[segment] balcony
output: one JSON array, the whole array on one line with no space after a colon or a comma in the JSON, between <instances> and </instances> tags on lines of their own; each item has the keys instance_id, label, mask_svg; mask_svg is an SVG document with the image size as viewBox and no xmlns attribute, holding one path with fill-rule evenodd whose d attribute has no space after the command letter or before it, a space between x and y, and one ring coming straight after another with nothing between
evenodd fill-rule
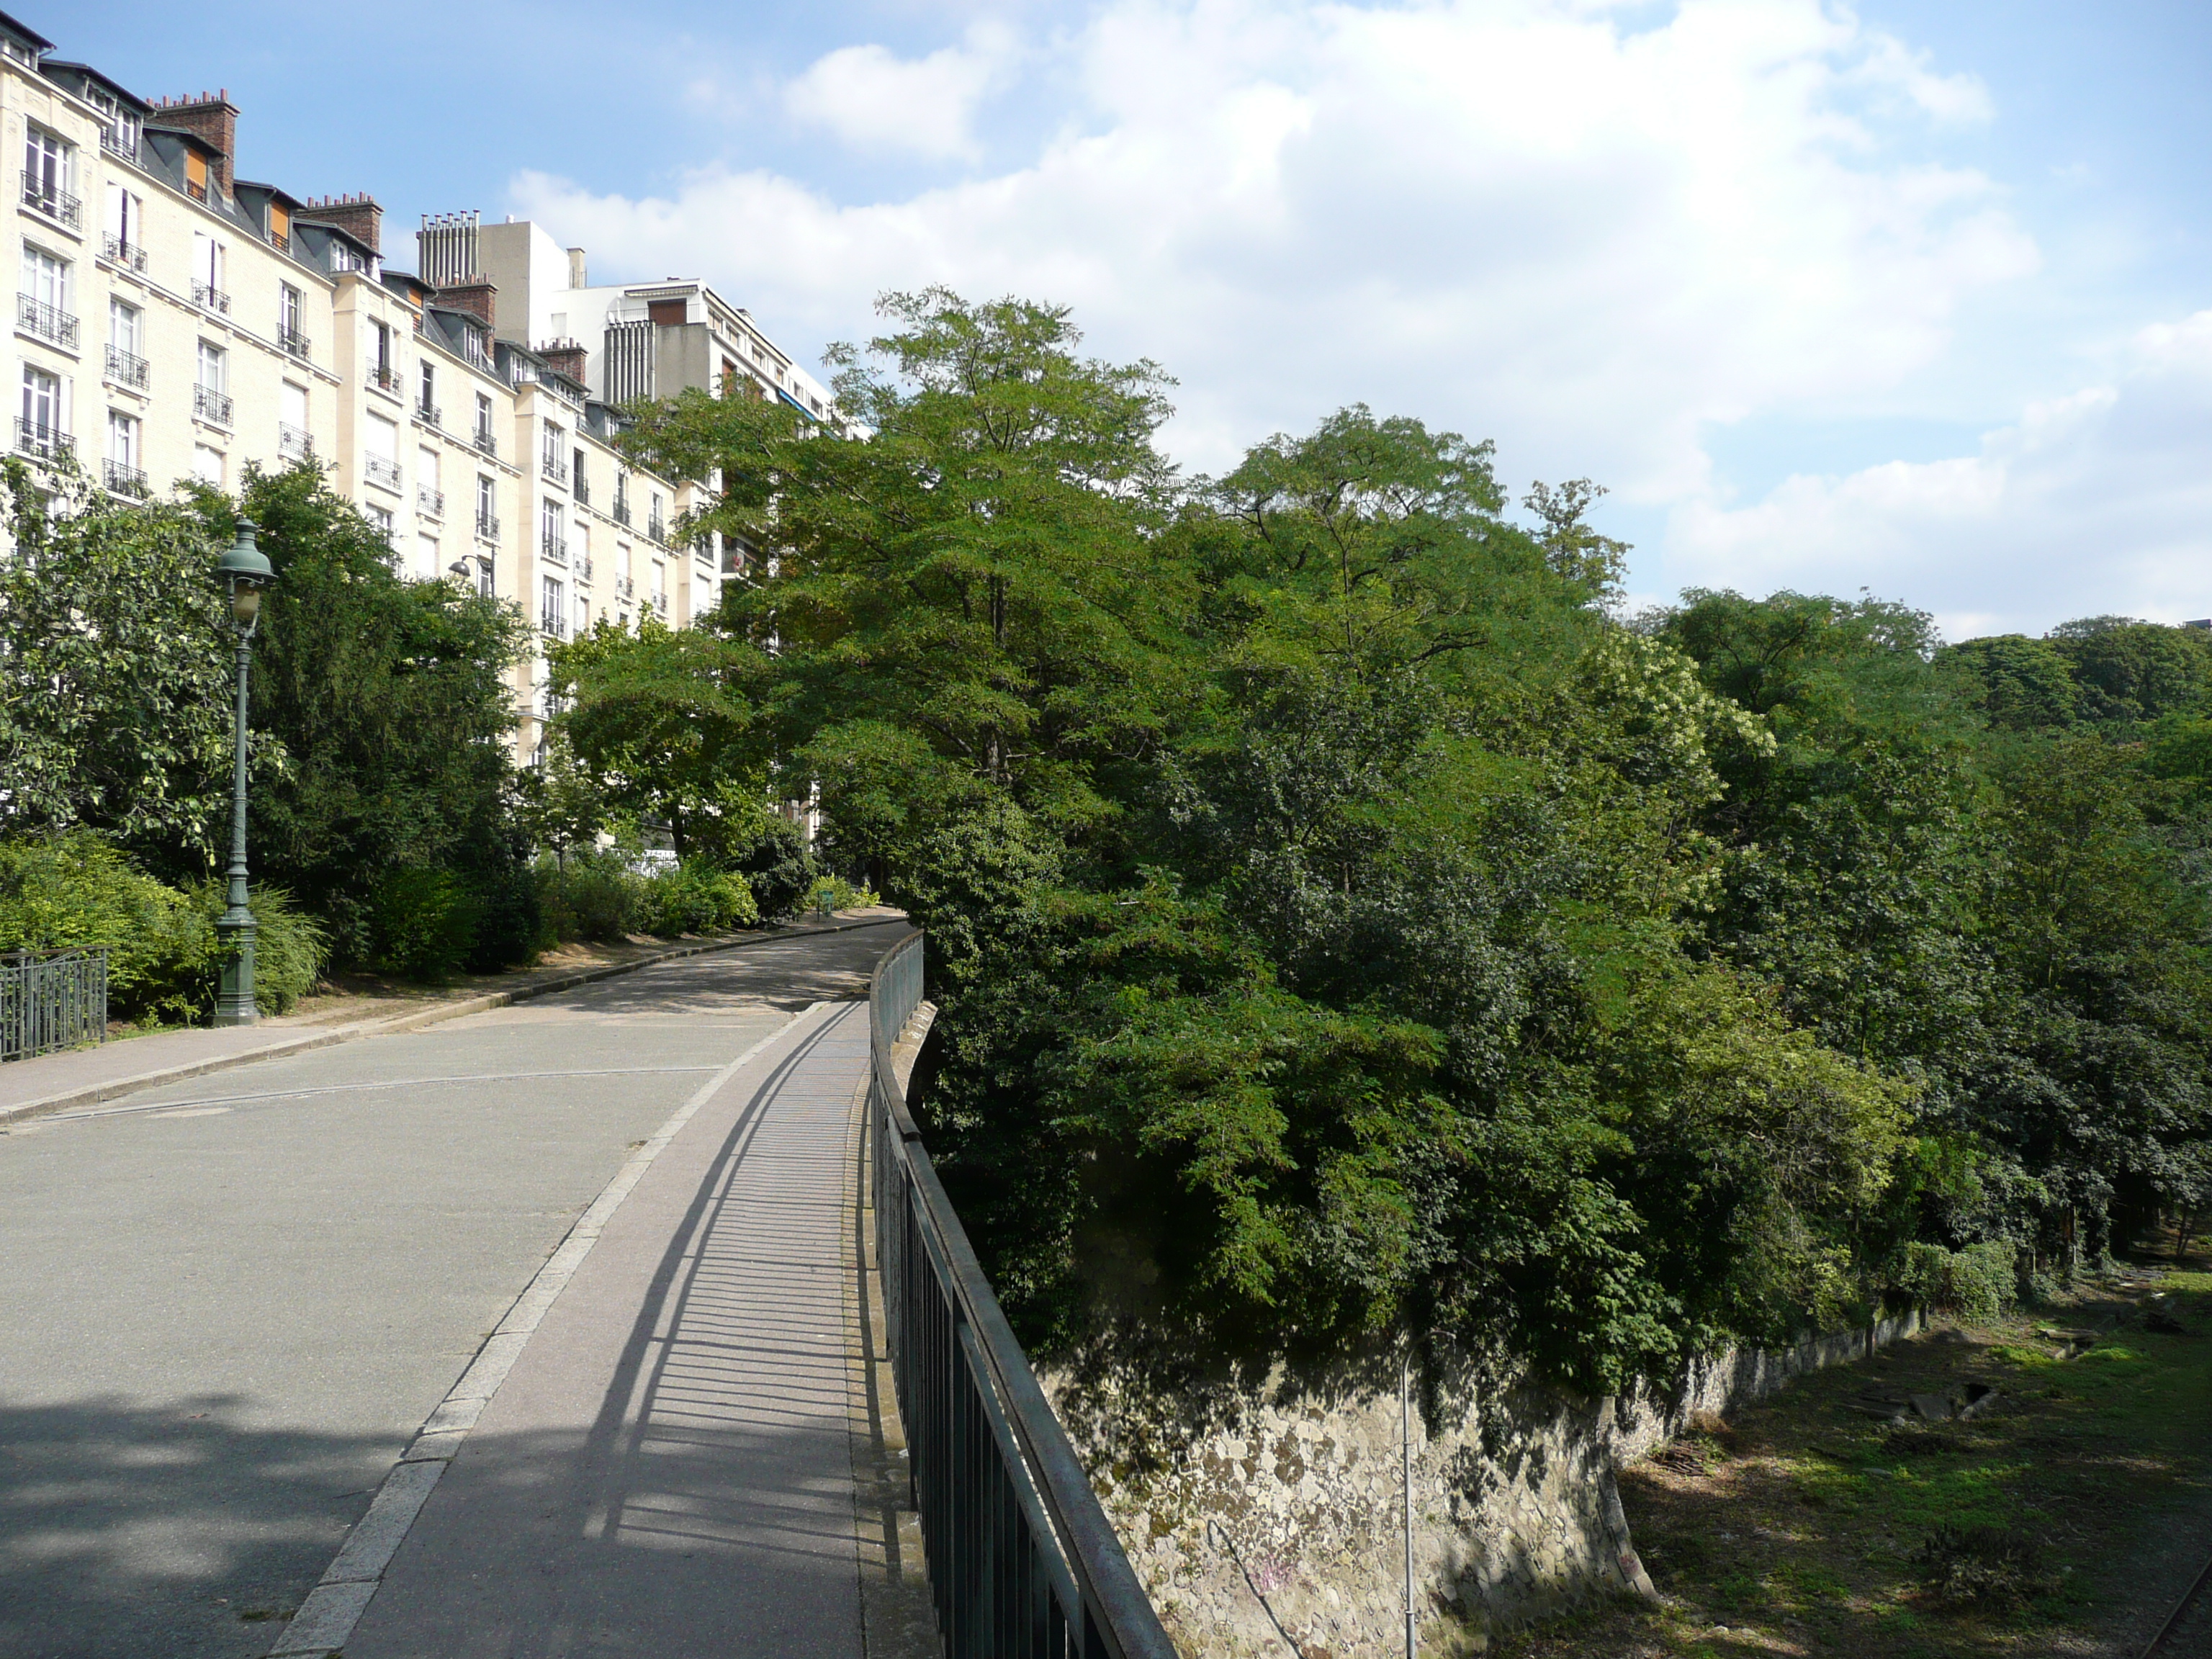
<instances>
[{"instance_id":1,"label":"balcony","mask_svg":"<svg viewBox=\"0 0 2212 1659\"><path fill-rule=\"evenodd\" d=\"M72 230L82 228L82 207L79 198L61 191L54 185L26 170L21 175L23 204Z\"/></svg>"},{"instance_id":2,"label":"balcony","mask_svg":"<svg viewBox=\"0 0 2212 1659\"><path fill-rule=\"evenodd\" d=\"M567 618L556 610L545 609L541 611L541 630L544 635L557 639L565 639L567 635Z\"/></svg>"},{"instance_id":3,"label":"balcony","mask_svg":"<svg viewBox=\"0 0 2212 1659\"><path fill-rule=\"evenodd\" d=\"M418 403L413 411L415 418L428 426L436 429L440 426L441 411L436 404L426 401Z\"/></svg>"},{"instance_id":4,"label":"balcony","mask_svg":"<svg viewBox=\"0 0 2212 1659\"><path fill-rule=\"evenodd\" d=\"M111 382L122 386L144 392L149 385L148 361L111 343L106 349L106 376Z\"/></svg>"},{"instance_id":5,"label":"balcony","mask_svg":"<svg viewBox=\"0 0 2212 1659\"><path fill-rule=\"evenodd\" d=\"M549 530L541 533L541 555L548 562L566 566L568 562L568 551L565 538Z\"/></svg>"},{"instance_id":6,"label":"balcony","mask_svg":"<svg viewBox=\"0 0 2212 1659\"><path fill-rule=\"evenodd\" d=\"M589 506L591 496L586 476L579 466L574 474L573 490L575 500L579 505Z\"/></svg>"},{"instance_id":7,"label":"balcony","mask_svg":"<svg viewBox=\"0 0 2212 1659\"><path fill-rule=\"evenodd\" d=\"M626 600L632 599L635 594L635 585L634 579L629 576L623 576L617 579L615 584L616 592L620 599Z\"/></svg>"},{"instance_id":8,"label":"balcony","mask_svg":"<svg viewBox=\"0 0 2212 1659\"><path fill-rule=\"evenodd\" d=\"M445 513L445 499L441 490L429 486L418 484L417 494L418 513L431 518L442 520Z\"/></svg>"},{"instance_id":9,"label":"balcony","mask_svg":"<svg viewBox=\"0 0 2212 1659\"><path fill-rule=\"evenodd\" d=\"M142 274L145 270L147 255L144 248L112 234L106 234L103 238L103 255L111 263Z\"/></svg>"},{"instance_id":10,"label":"balcony","mask_svg":"<svg viewBox=\"0 0 2212 1659\"><path fill-rule=\"evenodd\" d=\"M137 143L135 134L127 136L112 126L102 128L99 138L103 150L135 163L138 161Z\"/></svg>"},{"instance_id":11,"label":"balcony","mask_svg":"<svg viewBox=\"0 0 2212 1659\"><path fill-rule=\"evenodd\" d=\"M74 350L78 343L78 319L27 294L19 294L18 325L22 330L57 345Z\"/></svg>"},{"instance_id":12,"label":"balcony","mask_svg":"<svg viewBox=\"0 0 2212 1659\"><path fill-rule=\"evenodd\" d=\"M73 440L63 428L18 417L15 422L15 449L17 453L41 461L64 463L73 460Z\"/></svg>"},{"instance_id":13,"label":"balcony","mask_svg":"<svg viewBox=\"0 0 2212 1659\"><path fill-rule=\"evenodd\" d=\"M397 493L401 488L401 475L398 464L394 460L371 455L364 459L363 474L365 481L385 489Z\"/></svg>"},{"instance_id":14,"label":"balcony","mask_svg":"<svg viewBox=\"0 0 2212 1659\"><path fill-rule=\"evenodd\" d=\"M280 456L303 460L312 453L312 435L307 429L288 423L280 422L277 428Z\"/></svg>"},{"instance_id":15,"label":"balcony","mask_svg":"<svg viewBox=\"0 0 2212 1659\"><path fill-rule=\"evenodd\" d=\"M592 562L588 554L580 552L574 560L572 568L577 581L580 584L589 584L592 576Z\"/></svg>"},{"instance_id":16,"label":"balcony","mask_svg":"<svg viewBox=\"0 0 2212 1659\"><path fill-rule=\"evenodd\" d=\"M665 520L657 514L650 519L646 532L647 538L656 544L665 545L666 538Z\"/></svg>"},{"instance_id":17,"label":"balcony","mask_svg":"<svg viewBox=\"0 0 2212 1659\"><path fill-rule=\"evenodd\" d=\"M280 347L286 354L302 360L307 359L310 354L309 338L295 328L280 326L277 337Z\"/></svg>"},{"instance_id":18,"label":"balcony","mask_svg":"<svg viewBox=\"0 0 2212 1659\"><path fill-rule=\"evenodd\" d=\"M227 428L233 423L233 399L229 395L204 385L195 385L193 398L193 413L196 417Z\"/></svg>"},{"instance_id":19,"label":"balcony","mask_svg":"<svg viewBox=\"0 0 2212 1659\"><path fill-rule=\"evenodd\" d=\"M203 309L228 316L230 307L230 296L226 293L196 280L192 284L193 302Z\"/></svg>"},{"instance_id":20,"label":"balcony","mask_svg":"<svg viewBox=\"0 0 2212 1659\"><path fill-rule=\"evenodd\" d=\"M496 458L496 442L493 433L489 429L480 428L473 434L472 443L477 451L488 457Z\"/></svg>"},{"instance_id":21,"label":"balcony","mask_svg":"<svg viewBox=\"0 0 2212 1659\"><path fill-rule=\"evenodd\" d=\"M499 538L501 527L499 520L495 514L479 509L475 520L475 533L478 538L496 543Z\"/></svg>"},{"instance_id":22,"label":"balcony","mask_svg":"<svg viewBox=\"0 0 2212 1659\"><path fill-rule=\"evenodd\" d=\"M548 480L565 486L568 481L568 468L566 462L556 456L549 454L543 457L542 466L543 476Z\"/></svg>"},{"instance_id":23,"label":"balcony","mask_svg":"<svg viewBox=\"0 0 2212 1659\"><path fill-rule=\"evenodd\" d=\"M618 493L613 504L611 515L617 524L626 526L631 525L631 514L629 501Z\"/></svg>"},{"instance_id":24,"label":"balcony","mask_svg":"<svg viewBox=\"0 0 2212 1659\"><path fill-rule=\"evenodd\" d=\"M108 459L103 465L103 481L106 489L112 493L143 500L150 492L147 474L143 470Z\"/></svg>"},{"instance_id":25,"label":"balcony","mask_svg":"<svg viewBox=\"0 0 2212 1659\"><path fill-rule=\"evenodd\" d=\"M369 385L374 388L396 398L404 396L399 372L387 366L380 365L371 368L368 377Z\"/></svg>"},{"instance_id":26,"label":"balcony","mask_svg":"<svg viewBox=\"0 0 2212 1659\"><path fill-rule=\"evenodd\" d=\"M270 246L278 252L289 253L291 250L291 240L287 233L270 231L268 237Z\"/></svg>"},{"instance_id":27,"label":"balcony","mask_svg":"<svg viewBox=\"0 0 2212 1659\"><path fill-rule=\"evenodd\" d=\"M668 613L668 602L666 593L655 593L652 598L653 607L659 615L665 618Z\"/></svg>"}]
</instances>

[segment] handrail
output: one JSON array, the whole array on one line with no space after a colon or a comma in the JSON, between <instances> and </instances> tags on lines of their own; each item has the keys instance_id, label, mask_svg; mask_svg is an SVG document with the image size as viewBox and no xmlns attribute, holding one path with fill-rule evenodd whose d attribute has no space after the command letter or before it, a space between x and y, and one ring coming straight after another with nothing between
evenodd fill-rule
<instances>
[{"instance_id":1,"label":"handrail","mask_svg":"<svg viewBox=\"0 0 2212 1659\"><path fill-rule=\"evenodd\" d=\"M914 1502L921 1521L940 1632L950 1659L1176 1659L1176 1651L1000 1308L921 1141L896 1073L892 1050L922 996L925 936L917 933L884 953L871 979L870 1120L878 1256L895 1387L909 1444Z\"/></svg>"},{"instance_id":2,"label":"handrail","mask_svg":"<svg viewBox=\"0 0 2212 1659\"><path fill-rule=\"evenodd\" d=\"M0 1060L19 1060L84 1043L105 1042L108 1007L108 952L106 947L0 951Z\"/></svg>"}]
</instances>

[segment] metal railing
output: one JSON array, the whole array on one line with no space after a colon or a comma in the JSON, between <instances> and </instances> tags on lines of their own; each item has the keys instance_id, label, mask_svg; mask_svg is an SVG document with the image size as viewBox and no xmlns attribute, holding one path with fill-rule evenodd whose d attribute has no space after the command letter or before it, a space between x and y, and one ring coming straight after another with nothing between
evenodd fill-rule
<instances>
[{"instance_id":1,"label":"metal railing","mask_svg":"<svg viewBox=\"0 0 2212 1659\"><path fill-rule=\"evenodd\" d=\"M631 525L631 512L629 503L625 497L618 494L612 505L611 516L617 524L626 526Z\"/></svg>"},{"instance_id":2,"label":"metal railing","mask_svg":"<svg viewBox=\"0 0 2212 1659\"><path fill-rule=\"evenodd\" d=\"M893 1067L893 1047L922 995L924 936L914 934L879 957L870 987L871 1064L869 1115L878 1255L895 1387L910 1453L909 1470L941 1638L949 1659L1175 1659L1175 1650L1000 1309L922 1144Z\"/></svg>"},{"instance_id":3,"label":"metal railing","mask_svg":"<svg viewBox=\"0 0 2212 1659\"><path fill-rule=\"evenodd\" d=\"M112 263L125 266L136 272L142 272L145 270L147 257L145 248L112 234L106 234L103 238L103 255Z\"/></svg>"},{"instance_id":4,"label":"metal railing","mask_svg":"<svg viewBox=\"0 0 2212 1659\"><path fill-rule=\"evenodd\" d=\"M496 442L495 434L491 431L480 428L472 434L473 447L480 453L489 457L496 457Z\"/></svg>"},{"instance_id":5,"label":"metal railing","mask_svg":"<svg viewBox=\"0 0 2212 1659\"><path fill-rule=\"evenodd\" d=\"M550 454L542 457L542 473L546 479L565 485L568 480L568 471L567 464L557 457Z\"/></svg>"},{"instance_id":6,"label":"metal railing","mask_svg":"<svg viewBox=\"0 0 2212 1659\"><path fill-rule=\"evenodd\" d=\"M646 533L648 538L656 544L665 544L666 532L664 520L657 513L650 519Z\"/></svg>"},{"instance_id":7,"label":"metal railing","mask_svg":"<svg viewBox=\"0 0 2212 1659\"><path fill-rule=\"evenodd\" d=\"M19 292L18 327L65 348L75 349L78 340L78 322L76 317L31 295Z\"/></svg>"},{"instance_id":8,"label":"metal railing","mask_svg":"<svg viewBox=\"0 0 2212 1659\"><path fill-rule=\"evenodd\" d=\"M18 417L15 422L15 448L18 453L42 461L65 464L74 459L73 440L70 434L61 428Z\"/></svg>"},{"instance_id":9,"label":"metal railing","mask_svg":"<svg viewBox=\"0 0 2212 1659\"><path fill-rule=\"evenodd\" d=\"M112 125L101 128L100 137L100 145L103 150L134 162L137 161L137 142L135 135L127 137Z\"/></svg>"},{"instance_id":10,"label":"metal railing","mask_svg":"<svg viewBox=\"0 0 2212 1659\"><path fill-rule=\"evenodd\" d=\"M103 478L106 488L112 493L143 499L149 494L149 485L147 475L143 470L111 459L103 462Z\"/></svg>"},{"instance_id":11,"label":"metal railing","mask_svg":"<svg viewBox=\"0 0 2212 1659\"><path fill-rule=\"evenodd\" d=\"M375 389L396 398L403 396L403 376L398 369L387 366L377 365L371 368L369 374L369 384Z\"/></svg>"},{"instance_id":12,"label":"metal railing","mask_svg":"<svg viewBox=\"0 0 2212 1659\"><path fill-rule=\"evenodd\" d=\"M445 511L445 498L442 491L433 487L418 483L417 493L418 513L427 516L442 520Z\"/></svg>"},{"instance_id":13,"label":"metal railing","mask_svg":"<svg viewBox=\"0 0 2212 1659\"><path fill-rule=\"evenodd\" d=\"M304 459L311 454L313 447L312 434L307 429L280 421L278 427L278 446L280 456Z\"/></svg>"},{"instance_id":14,"label":"metal railing","mask_svg":"<svg viewBox=\"0 0 2212 1659\"><path fill-rule=\"evenodd\" d=\"M308 337L295 328L289 326L279 326L278 337L281 349L289 355L302 359L310 357L310 342Z\"/></svg>"},{"instance_id":15,"label":"metal railing","mask_svg":"<svg viewBox=\"0 0 2212 1659\"><path fill-rule=\"evenodd\" d=\"M72 228L81 228L82 205L78 198L60 190L56 185L27 170L21 174L23 204Z\"/></svg>"},{"instance_id":16,"label":"metal railing","mask_svg":"<svg viewBox=\"0 0 2212 1659\"><path fill-rule=\"evenodd\" d=\"M52 952L17 951L0 955L0 1060L15 1060L105 1040L107 1015L107 951L102 948Z\"/></svg>"},{"instance_id":17,"label":"metal railing","mask_svg":"<svg viewBox=\"0 0 2212 1659\"><path fill-rule=\"evenodd\" d=\"M476 515L475 533L480 538L496 542L500 534L500 521L496 514L479 510Z\"/></svg>"},{"instance_id":18,"label":"metal railing","mask_svg":"<svg viewBox=\"0 0 2212 1659\"><path fill-rule=\"evenodd\" d=\"M564 565L568 563L568 549L566 538L549 531L542 531L541 535L541 553L543 557L550 562Z\"/></svg>"},{"instance_id":19,"label":"metal railing","mask_svg":"<svg viewBox=\"0 0 2212 1659\"><path fill-rule=\"evenodd\" d=\"M227 293L196 280L192 284L194 303L204 309L228 315L230 307L230 297Z\"/></svg>"},{"instance_id":20,"label":"metal railing","mask_svg":"<svg viewBox=\"0 0 2212 1659\"><path fill-rule=\"evenodd\" d=\"M197 416L227 428L231 425L233 416L233 399L229 395L204 385L195 385L193 391L193 413Z\"/></svg>"},{"instance_id":21,"label":"metal railing","mask_svg":"<svg viewBox=\"0 0 2212 1659\"><path fill-rule=\"evenodd\" d=\"M428 401L421 401L416 406L414 411L416 419L434 428L440 427L441 416L441 407Z\"/></svg>"},{"instance_id":22,"label":"metal railing","mask_svg":"<svg viewBox=\"0 0 2212 1659\"><path fill-rule=\"evenodd\" d=\"M579 583L588 584L592 580L593 567L592 562L588 554L580 551L572 561L571 569Z\"/></svg>"},{"instance_id":23,"label":"metal railing","mask_svg":"<svg viewBox=\"0 0 2212 1659\"><path fill-rule=\"evenodd\" d=\"M149 386L149 366L145 359L112 344L106 346L106 371L107 378L120 386L143 390Z\"/></svg>"},{"instance_id":24,"label":"metal railing","mask_svg":"<svg viewBox=\"0 0 2212 1659\"><path fill-rule=\"evenodd\" d=\"M401 487L401 475L399 466L396 461L373 455L364 457L363 475L368 482L396 493Z\"/></svg>"}]
</instances>

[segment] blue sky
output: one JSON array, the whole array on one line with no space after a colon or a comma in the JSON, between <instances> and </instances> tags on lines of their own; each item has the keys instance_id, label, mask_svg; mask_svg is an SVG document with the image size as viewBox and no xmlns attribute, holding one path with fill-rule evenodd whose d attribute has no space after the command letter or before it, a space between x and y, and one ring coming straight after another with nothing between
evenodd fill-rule
<instances>
[{"instance_id":1,"label":"blue sky","mask_svg":"<svg viewBox=\"0 0 2212 1659\"><path fill-rule=\"evenodd\" d=\"M253 4L186 10L129 2L16 14L143 94L228 87L241 110L241 172L303 193L368 190L386 204L392 262L421 212L465 208L538 217L608 279L704 274L802 356L866 331L873 292L933 281L1071 302L1103 354L1156 356L1182 380L1168 444L1194 470L1225 468L1246 444L1354 400L1495 441L1508 483L1589 475L1610 487L1603 522L1636 544L1631 586L1647 601L1694 584L1873 592L1931 609L1954 638L2111 611L2178 620L2212 611L2212 7L2142 0L2120 6L1985 0L1841 7L1813 0L1491 0L1352 6L1277 0L1099 0L1094 4L721 6L390 3L368 12Z\"/></svg>"}]
</instances>

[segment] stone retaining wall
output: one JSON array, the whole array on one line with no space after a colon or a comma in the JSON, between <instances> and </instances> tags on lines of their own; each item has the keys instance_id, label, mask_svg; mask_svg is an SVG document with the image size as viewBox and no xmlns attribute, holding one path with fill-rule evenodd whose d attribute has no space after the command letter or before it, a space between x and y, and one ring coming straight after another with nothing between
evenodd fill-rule
<instances>
[{"instance_id":1,"label":"stone retaining wall","mask_svg":"<svg viewBox=\"0 0 2212 1659\"><path fill-rule=\"evenodd\" d=\"M1146 1387L1124 1376L1063 1370L1043 1378L1133 1561L1182 1653L1220 1659L1379 1659L1404 1652L1401 1419L1396 1365L1391 1361L1368 1375L1292 1384L1279 1373L1261 1386ZM1672 1394L1583 1401L1529 1386L1471 1399L1462 1385L1431 1379L1410 1413L1416 1613L1423 1655L1480 1652L1492 1633L1592 1595L1649 1588L1627 1535L1613 1472L1676 1435L1698 1412L1726 1413L1802 1373L1856 1358L1921 1328L1917 1315L1778 1350L1735 1350L1695 1365Z\"/></svg>"}]
</instances>

